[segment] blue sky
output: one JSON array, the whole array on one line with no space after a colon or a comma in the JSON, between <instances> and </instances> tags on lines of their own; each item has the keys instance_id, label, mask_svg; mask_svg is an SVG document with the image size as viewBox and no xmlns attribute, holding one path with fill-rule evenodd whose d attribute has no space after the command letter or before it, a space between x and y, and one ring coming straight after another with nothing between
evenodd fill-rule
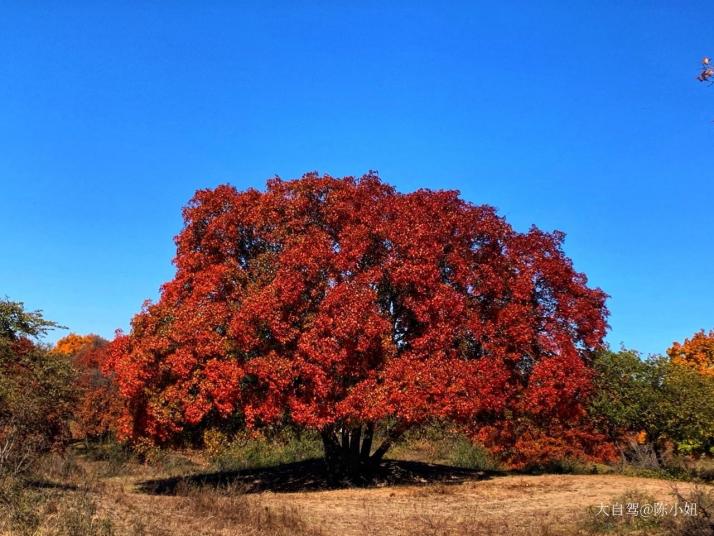
<instances>
[{"instance_id":1,"label":"blue sky","mask_svg":"<svg viewBox=\"0 0 714 536\"><path fill-rule=\"evenodd\" d=\"M701 56L714 53L710 2L482 2L456 3L328 2L282 3L191 2L0 2L0 292L78 331L111 336L115 328L125 328L145 298L156 298L160 284L172 277L173 237L181 228L180 210L196 189L230 181L238 187L262 187L269 176L292 178L312 169L336 175L359 175L372 168L404 192L422 187L459 189L470 202L493 204L517 228L559 229L567 233L565 249L579 269L610 295L610 342L654 354L701 328L714 328L714 175L714 88L695 82Z\"/></svg>"}]
</instances>

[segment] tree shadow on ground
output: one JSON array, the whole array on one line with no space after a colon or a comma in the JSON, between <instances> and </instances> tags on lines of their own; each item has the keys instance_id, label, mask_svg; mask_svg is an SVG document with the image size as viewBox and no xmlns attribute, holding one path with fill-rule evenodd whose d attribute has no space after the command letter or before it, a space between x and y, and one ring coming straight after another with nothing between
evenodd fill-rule
<instances>
[{"instance_id":1,"label":"tree shadow on ground","mask_svg":"<svg viewBox=\"0 0 714 536\"><path fill-rule=\"evenodd\" d=\"M195 487L237 488L246 493L255 493L267 491L278 493L316 491L357 487L376 487L406 485L423 485L435 483L448 484L458 484L466 481L485 480L502 473L494 471L486 471L412 461L404 461L392 460L384 461L369 481L361 482L330 479L325 462L321 459L312 459L304 461L277 465L270 467L196 474L144 481L138 484L138 489L145 493L163 495L181 495Z\"/></svg>"},{"instance_id":2,"label":"tree shadow on ground","mask_svg":"<svg viewBox=\"0 0 714 536\"><path fill-rule=\"evenodd\" d=\"M76 491L80 489L77 485L69 483L60 483L47 480L31 479L33 480L29 480L24 484L28 487L38 489L51 489L65 491Z\"/></svg>"}]
</instances>

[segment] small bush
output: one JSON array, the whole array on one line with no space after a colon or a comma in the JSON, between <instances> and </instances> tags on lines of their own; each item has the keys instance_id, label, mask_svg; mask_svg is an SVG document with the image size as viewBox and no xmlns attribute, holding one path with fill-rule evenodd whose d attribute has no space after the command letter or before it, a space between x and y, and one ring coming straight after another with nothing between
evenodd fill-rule
<instances>
[{"instance_id":1,"label":"small bush","mask_svg":"<svg viewBox=\"0 0 714 536\"><path fill-rule=\"evenodd\" d=\"M132 443L131 448L132 451L140 462L149 465L154 465L159 463L164 454L161 448L148 438L139 438Z\"/></svg>"},{"instance_id":2,"label":"small bush","mask_svg":"<svg viewBox=\"0 0 714 536\"><path fill-rule=\"evenodd\" d=\"M487 471L492 471L500 469L498 463L493 457L489 451L480 445L473 443L464 437L460 437L453 440L453 445L449 457L452 464L456 466L471 469Z\"/></svg>"},{"instance_id":3,"label":"small bush","mask_svg":"<svg viewBox=\"0 0 714 536\"><path fill-rule=\"evenodd\" d=\"M225 433L215 428L211 428L203 432L203 446L207 454L212 457L217 455L229 446L229 440Z\"/></svg>"},{"instance_id":4,"label":"small bush","mask_svg":"<svg viewBox=\"0 0 714 536\"><path fill-rule=\"evenodd\" d=\"M714 458L710 457L704 457L694 461L692 464L692 469L697 478L705 482L714 482Z\"/></svg>"}]
</instances>

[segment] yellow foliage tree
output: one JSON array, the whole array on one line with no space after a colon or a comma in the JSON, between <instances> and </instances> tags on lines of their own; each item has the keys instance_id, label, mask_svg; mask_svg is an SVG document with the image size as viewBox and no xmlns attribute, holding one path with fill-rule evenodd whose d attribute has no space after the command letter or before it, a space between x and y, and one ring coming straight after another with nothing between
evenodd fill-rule
<instances>
[{"instance_id":1,"label":"yellow foliage tree","mask_svg":"<svg viewBox=\"0 0 714 536\"><path fill-rule=\"evenodd\" d=\"M102 345L105 341L97 335L91 334L85 335L81 335L74 333L70 333L70 334L58 340L53 349L55 353L67 356L75 356L83 351L95 348Z\"/></svg>"},{"instance_id":2,"label":"yellow foliage tree","mask_svg":"<svg viewBox=\"0 0 714 536\"><path fill-rule=\"evenodd\" d=\"M698 370L704 375L714 376L714 329L707 334L703 329L681 343L676 342L666 351L673 363L692 367Z\"/></svg>"}]
</instances>

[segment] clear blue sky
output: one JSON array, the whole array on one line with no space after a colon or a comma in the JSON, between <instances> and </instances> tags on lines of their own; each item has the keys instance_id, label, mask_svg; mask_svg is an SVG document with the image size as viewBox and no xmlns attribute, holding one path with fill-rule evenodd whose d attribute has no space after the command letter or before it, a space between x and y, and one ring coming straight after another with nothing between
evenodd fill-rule
<instances>
[{"instance_id":1,"label":"clear blue sky","mask_svg":"<svg viewBox=\"0 0 714 536\"><path fill-rule=\"evenodd\" d=\"M78 331L111 336L115 328L125 328L145 298L156 298L160 284L172 277L173 237L181 228L180 209L196 189L230 181L239 188L262 187L269 176L296 177L309 170L356 176L372 168L404 192L421 187L459 189L467 200L495 205L519 230L534 224L567 232L566 250L580 270L611 295L610 341L654 354L701 328L714 329L714 89L695 81L701 56L714 53L711 1L511 2L428 3L354 2L275 3L197 2L0 2L0 292Z\"/></svg>"}]
</instances>

